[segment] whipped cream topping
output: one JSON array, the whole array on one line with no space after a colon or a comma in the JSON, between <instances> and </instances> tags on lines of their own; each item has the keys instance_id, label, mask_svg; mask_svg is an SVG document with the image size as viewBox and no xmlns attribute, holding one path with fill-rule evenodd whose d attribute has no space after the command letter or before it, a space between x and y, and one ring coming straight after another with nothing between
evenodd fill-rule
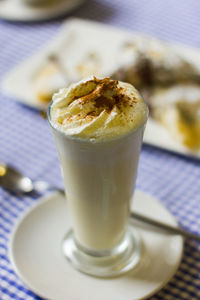
<instances>
[{"instance_id":1,"label":"whipped cream topping","mask_svg":"<svg viewBox=\"0 0 200 300\"><path fill-rule=\"evenodd\" d=\"M50 121L53 127L63 132L67 135L95 141L112 139L128 133L135 130L146 122L148 112L147 107L137 90L130 84L108 78L100 79L93 77L71 85L67 88L59 90L59 92L53 95L53 102L51 106L50 117Z\"/></svg>"}]
</instances>

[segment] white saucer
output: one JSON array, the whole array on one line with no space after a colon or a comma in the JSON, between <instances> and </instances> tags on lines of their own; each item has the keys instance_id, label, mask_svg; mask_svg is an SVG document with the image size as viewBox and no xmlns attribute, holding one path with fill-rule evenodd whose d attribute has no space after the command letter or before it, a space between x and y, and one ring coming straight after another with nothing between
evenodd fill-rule
<instances>
[{"instance_id":1,"label":"white saucer","mask_svg":"<svg viewBox=\"0 0 200 300\"><path fill-rule=\"evenodd\" d=\"M43 21L58 17L65 14L69 12L78 6L84 1L82 0L56 0L48 5L38 6L36 6L25 4L25 1L21 0L5 0L1 1L0 2L0 18L10 21L21 21L26 22L31 21L29 22L36 21Z\"/></svg>"},{"instance_id":2,"label":"white saucer","mask_svg":"<svg viewBox=\"0 0 200 300\"><path fill-rule=\"evenodd\" d=\"M26 285L36 293L45 299L62 300L68 299L123 300L143 299L153 294L164 286L176 272L182 257L183 243L182 237L158 233L137 227L143 241L143 255L142 260L137 267L125 275L116 278L106 279L99 279L85 275L72 268L61 252L61 241L70 227L68 212L66 200L58 193L45 197L22 218L16 227L13 233L9 249L10 258L16 272ZM133 209L139 212L172 225L176 225L175 219L162 205L149 195L136 191L134 198Z\"/></svg>"}]
</instances>

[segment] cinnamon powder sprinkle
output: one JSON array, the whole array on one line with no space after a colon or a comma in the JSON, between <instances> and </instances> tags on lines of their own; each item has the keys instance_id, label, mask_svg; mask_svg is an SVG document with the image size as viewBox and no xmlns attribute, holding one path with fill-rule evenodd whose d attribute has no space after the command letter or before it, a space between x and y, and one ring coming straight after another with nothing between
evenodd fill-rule
<instances>
[{"instance_id":1,"label":"cinnamon powder sprinkle","mask_svg":"<svg viewBox=\"0 0 200 300\"><path fill-rule=\"evenodd\" d=\"M109 114L111 112L114 106L116 106L120 111L121 105L125 106L126 105L133 106L134 102L136 102L134 98L132 99L132 103L130 103L130 98L124 93L124 89L120 87L118 87L118 80L111 80L110 78L98 79L95 76L94 79L90 81L96 83L96 87L93 91L86 95L81 97L77 97L72 100L74 100L78 99L79 104L83 104L89 102L94 102L94 106L98 109L106 110ZM95 111L93 111L86 114L89 116L94 116L96 115Z\"/></svg>"}]
</instances>

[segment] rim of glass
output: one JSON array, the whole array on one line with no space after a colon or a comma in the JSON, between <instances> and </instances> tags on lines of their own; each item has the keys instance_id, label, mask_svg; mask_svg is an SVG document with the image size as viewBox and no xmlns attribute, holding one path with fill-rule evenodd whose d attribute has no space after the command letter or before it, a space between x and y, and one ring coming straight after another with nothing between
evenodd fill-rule
<instances>
[{"instance_id":1,"label":"rim of glass","mask_svg":"<svg viewBox=\"0 0 200 300\"><path fill-rule=\"evenodd\" d=\"M49 104L47 110L47 119L51 127L60 134L71 140L77 141L85 143L96 144L109 143L117 141L126 137L128 137L135 133L137 131L141 129L147 122L149 114L149 111L148 106L146 102L142 96L140 95L142 98L146 106L147 110L146 118L145 119L143 123L137 128L128 133L118 137L106 140L102 139L93 141L91 141L91 139L82 138L70 135L68 135L63 131L60 130L52 125L50 111L51 111L51 107L53 103L53 99Z\"/></svg>"}]
</instances>

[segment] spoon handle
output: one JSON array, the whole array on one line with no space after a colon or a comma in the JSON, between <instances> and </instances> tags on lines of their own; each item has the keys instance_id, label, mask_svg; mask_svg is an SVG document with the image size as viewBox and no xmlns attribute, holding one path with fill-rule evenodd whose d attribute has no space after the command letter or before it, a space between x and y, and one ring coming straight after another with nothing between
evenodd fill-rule
<instances>
[{"instance_id":1,"label":"spoon handle","mask_svg":"<svg viewBox=\"0 0 200 300\"><path fill-rule=\"evenodd\" d=\"M193 239L199 241L200 241L200 236L196 234L189 232L183 229L166 224L163 223L159 221L157 221L143 215L139 215L141 214L131 212L131 218L136 220L153 226L160 229L170 232L170 233L175 234L181 235L187 238Z\"/></svg>"}]
</instances>

